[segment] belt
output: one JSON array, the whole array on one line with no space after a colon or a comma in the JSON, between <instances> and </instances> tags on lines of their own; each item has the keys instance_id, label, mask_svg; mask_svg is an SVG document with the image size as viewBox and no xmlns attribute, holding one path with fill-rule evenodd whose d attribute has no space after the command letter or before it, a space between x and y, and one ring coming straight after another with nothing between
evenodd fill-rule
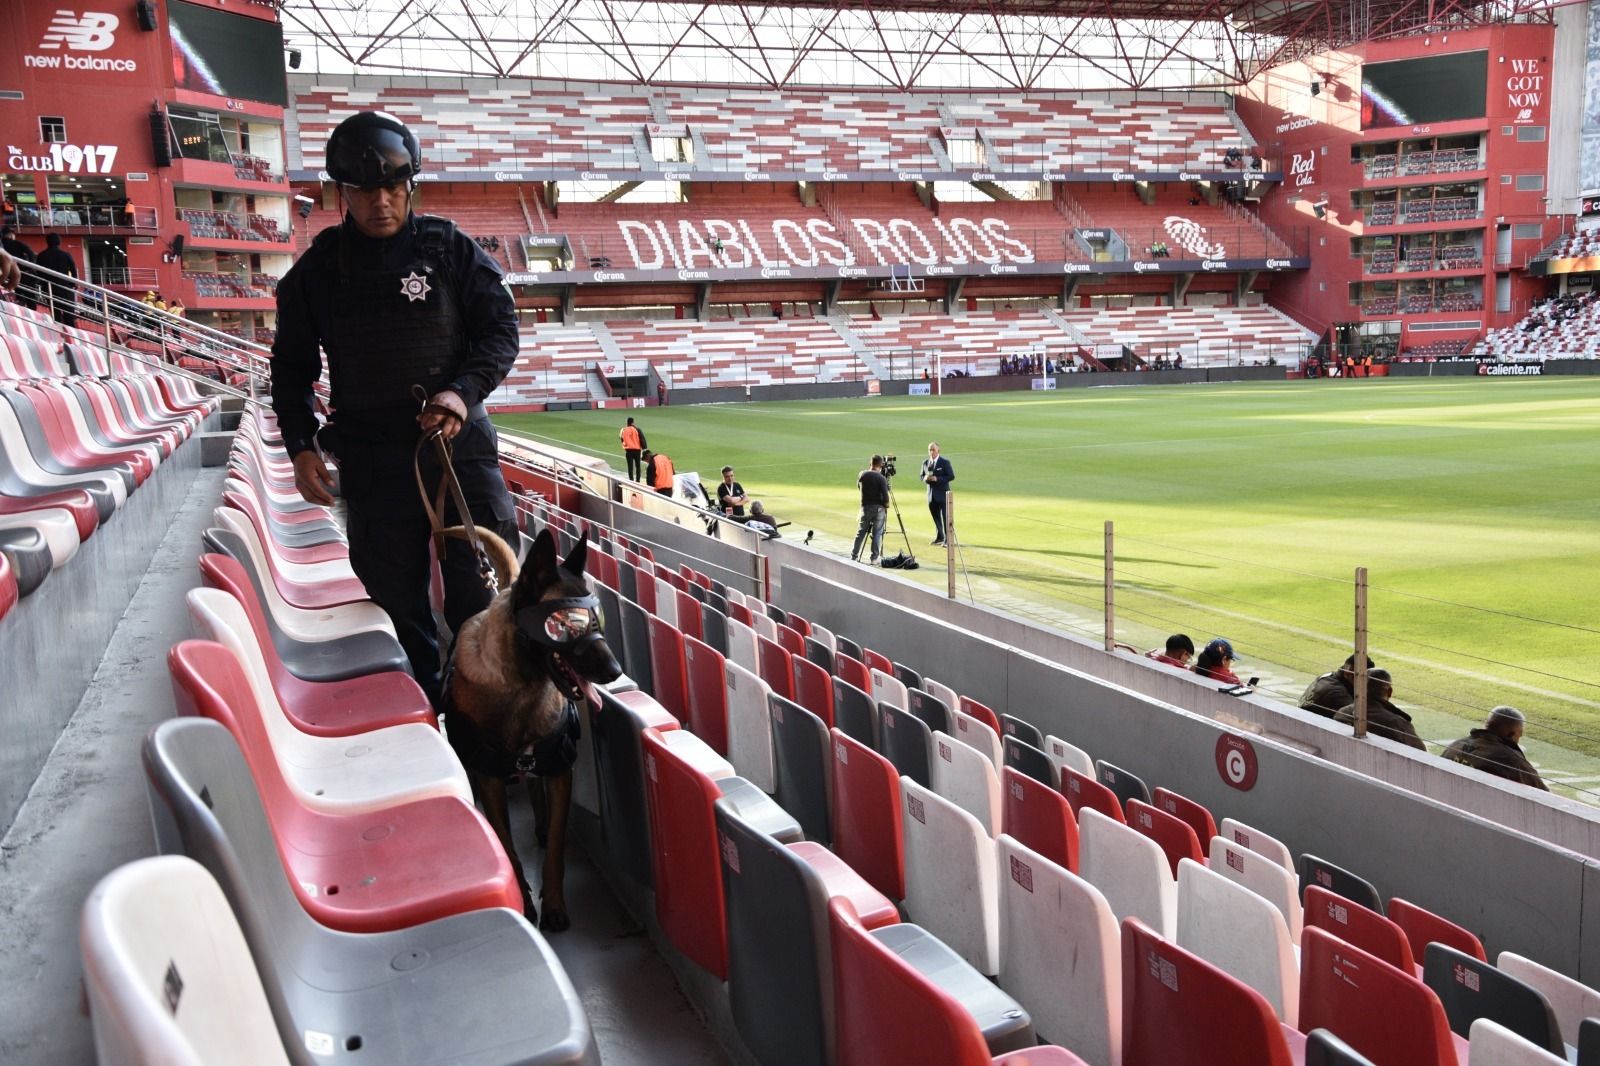
<instances>
[{"instance_id":1,"label":"belt","mask_svg":"<svg viewBox=\"0 0 1600 1066\"><path fill-rule=\"evenodd\" d=\"M329 425L336 426L338 435L350 438L377 442L414 444L418 432L415 409L401 409L374 417L363 414L340 415L336 410ZM489 418L485 404L479 403L468 408L464 424Z\"/></svg>"}]
</instances>

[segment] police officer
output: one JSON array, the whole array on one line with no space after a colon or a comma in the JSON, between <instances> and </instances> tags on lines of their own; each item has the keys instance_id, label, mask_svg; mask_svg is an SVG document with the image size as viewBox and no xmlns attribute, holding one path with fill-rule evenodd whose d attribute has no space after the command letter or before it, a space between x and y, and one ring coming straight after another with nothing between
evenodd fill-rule
<instances>
[{"instance_id":1,"label":"police officer","mask_svg":"<svg viewBox=\"0 0 1600 1066\"><path fill-rule=\"evenodd\" d=\"M327 142L326 169L345 201L343 224L323 230L280 282L272 371L272 402L302 497L329 506L333 484L322 452L337 459L347 507L350 562L372 599L389 613L418 682L437 703L440 671L438 634L429 603L429 525L413 472L414 451L421 432L436 428L454 449L453 465L474 522L516 544L514 509L498 466L497 439L482 402L510 371L518 352L518 334L513 302L494 261L448 220L411 212L415 180L422 167L420 143L406 126L385 112L361 112L340 123ZM469 545L452 537L441 562L445 591L445 618L453 631L491 600ZM319 429L313 410L312 386L322 371L319 348L327 353L331 390L329 423ZM422 474L431 491L442 476L435 447L422 450ZM417 385L429 399L422 409L413 392ZM446 523L460 522L451 503Z\"/></svg>"}]
</instances>

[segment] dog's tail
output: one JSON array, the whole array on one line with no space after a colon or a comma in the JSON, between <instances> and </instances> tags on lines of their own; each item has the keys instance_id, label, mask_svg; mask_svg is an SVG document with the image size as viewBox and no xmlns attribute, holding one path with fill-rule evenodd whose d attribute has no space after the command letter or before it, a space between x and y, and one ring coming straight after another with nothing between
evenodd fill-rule
<instances>
[{"instance_id":1,"label":"dog's tail","mask_svg":"<svg viewBox=\"0 0 1600 1066\"><path fill-rule=\"evenodd\" d=\"M500 589L507 589L515 582L520 569L515 551L503 538L489 530L479 527L477 533L483 548L495 570ZM445 536L468 541L465 526L450 526L441 532Z\"/></svg>"}]
</instances>

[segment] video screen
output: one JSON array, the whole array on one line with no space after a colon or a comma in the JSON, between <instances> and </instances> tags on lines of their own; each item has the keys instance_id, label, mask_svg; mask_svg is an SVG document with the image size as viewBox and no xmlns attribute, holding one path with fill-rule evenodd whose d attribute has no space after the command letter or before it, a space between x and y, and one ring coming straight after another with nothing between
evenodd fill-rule
<instances>
[{"instance_id":1,"label":"video screen","mask_svg":"<svg viewBox=\"0 0 1600 1066\"><path fill-rule=\"evenodd\" d=\"M288 106L281 26L273 22L174 0L167 5L176 87L220 96Z\"/></svg>"},{"instance_id":2,"label":"video screen","mask_svg":"<svg viewBox=\"0 0 1600 1066\"><path fill-rule=\"evenodd\" d=\"M1483 117L1486 113L1486 100L1488 67L1486 50L1365 65L1362 74L1361 124L1363 129L1407 126Z\"/></svg>"}]
</instances>

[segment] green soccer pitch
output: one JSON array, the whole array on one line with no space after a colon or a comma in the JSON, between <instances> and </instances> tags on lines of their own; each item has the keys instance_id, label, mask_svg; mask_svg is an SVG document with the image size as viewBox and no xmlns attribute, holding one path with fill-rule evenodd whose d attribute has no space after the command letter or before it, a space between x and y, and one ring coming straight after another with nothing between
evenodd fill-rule
<instances>
[{"instance_id":1,"label":"green soccer pitch","mask_svg":"<svg viewBox=\"0 0 1600 1066\"><path fill-rule=\"evenodd\" d=\"M1396 695L1432 748L1461 735L1496 703L1513 703L1529 714L1529 753L1556 780L1600 792L1600 582L1600 377L1534 379L1391 379L1075 389L1061 392L715 405L502 416L496 422L514 431L623 463L616 436L626 414L635 414L650 443L713 490L723 464L797 536L815 529L814 547L847 554L857 521L856 475L875 450L899 455L896 495L920 570L905 577L944 590L944 550L930 547L931 523L916 468L934 439L953 463L960 553L959 595L1100 640L1105 521L1115 523L1117 639L1143 649L1180 630L1200 644L1219 634L1235 643L1241 676L1259 675L1267 692L1294 702L1310 677L1334 667L1350 652L1355 567L1369 568L1370 655L1395 675ZM885 553L905 548L891 512Z\"/></svg>"}]
</instances>

